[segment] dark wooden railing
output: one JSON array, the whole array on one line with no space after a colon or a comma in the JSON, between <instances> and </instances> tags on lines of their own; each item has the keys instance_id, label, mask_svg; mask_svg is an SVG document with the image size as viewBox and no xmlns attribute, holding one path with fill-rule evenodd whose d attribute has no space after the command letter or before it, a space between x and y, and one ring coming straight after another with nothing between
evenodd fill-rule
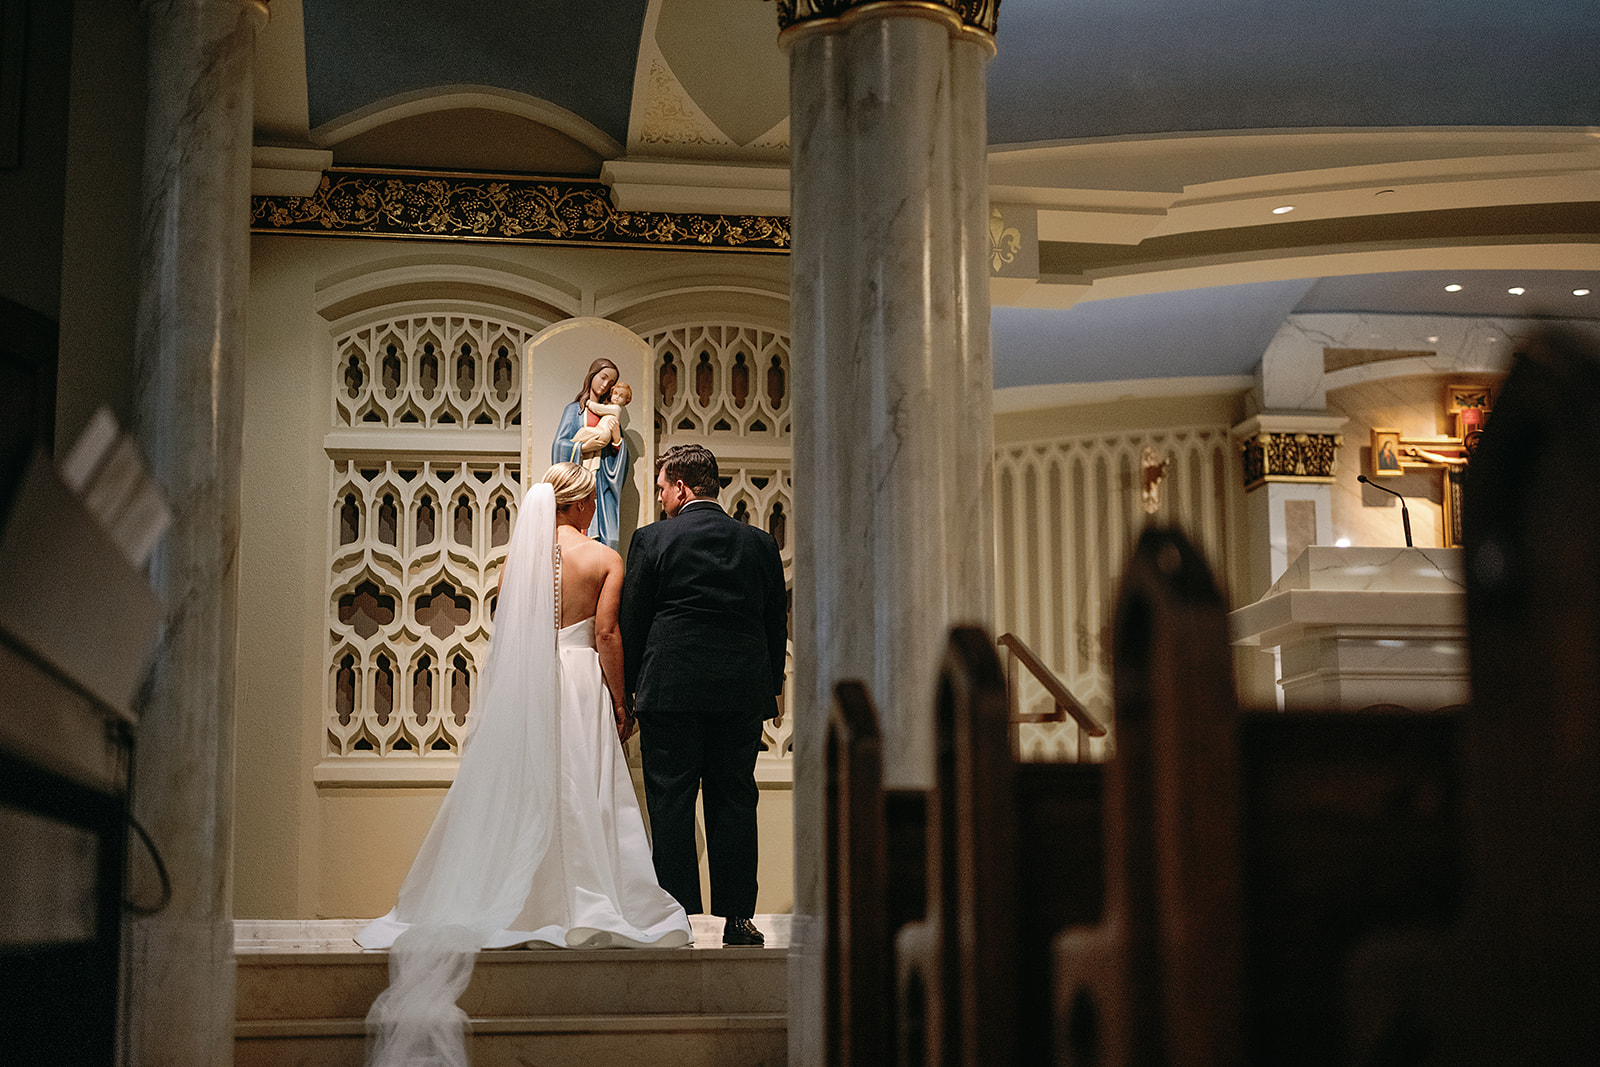
<instances>
[{"instance_id":1,"label":"dark wooden railing","mask_svg":"<svg viewBox=\"0 0 1600 1067\"><path fill-rule=\"evenodd\" d=\"M1078 760L1082 761L1087 748L1083 738L1100 738L1106 736L1107 730L1073 695L1050 667L1016 633L1004 633L998 639L996 644L1007 652L1005 674L1010 707L1010 720L1014 723L1066 722L1069 717L1076 726ZM1023 712L1020 707L1020 682L1019 667L1024 668L1041 684L1053 702L1053 710L1046 712Z\"/></svg>"}]
</instances>

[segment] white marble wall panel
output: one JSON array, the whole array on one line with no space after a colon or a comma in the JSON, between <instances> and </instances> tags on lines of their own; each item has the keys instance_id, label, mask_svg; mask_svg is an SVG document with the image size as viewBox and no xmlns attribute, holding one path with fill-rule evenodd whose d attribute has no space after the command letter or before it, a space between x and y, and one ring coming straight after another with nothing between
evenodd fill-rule
<instances>
[{"instance_id":1,"label":"white marble wall panel","mask_svg":"<svg viewBox=\"0 0 1600 1067\"><path fill-rule=\"evenodd\" d=\"M1263 356L1260 373L1261 403L1265 411L1319 410L1326 406L1326 391L1361 382L1408 375L1499 373L1507 368L1511 355L1537 329L1536 321L1493 318L1336 313L1291 315L1281 326ZM1327 348L1389 350L1432 354L1394 360L1379 360L1325 374L1324 353Z\"/></svg>"}]
</instances>

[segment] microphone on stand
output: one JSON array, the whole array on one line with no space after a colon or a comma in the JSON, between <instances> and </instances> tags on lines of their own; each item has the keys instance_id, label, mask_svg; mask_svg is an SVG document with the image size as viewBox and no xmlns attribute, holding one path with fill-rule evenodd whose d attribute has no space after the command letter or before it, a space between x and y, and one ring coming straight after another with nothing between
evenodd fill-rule
<instances>
[{"instance_id":1,"label":"microphone on stand","mask_svg":"<svg viewBox=\"0 0 1600 1067\"><path fill-rule=\"evenodd\" d=\"M1369 485L1379 490L1396 496L1400 501L1406 543L1406 547L1413 547L1411 528L1405 498L1397 492L1374 482L1363 474L1358 476L1358 482Z\"/></svg>"}]
</instances>

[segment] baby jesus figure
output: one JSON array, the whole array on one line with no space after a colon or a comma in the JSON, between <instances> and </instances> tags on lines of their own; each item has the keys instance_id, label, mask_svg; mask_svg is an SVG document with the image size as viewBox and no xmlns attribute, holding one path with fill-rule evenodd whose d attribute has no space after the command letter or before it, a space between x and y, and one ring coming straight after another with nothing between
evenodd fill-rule
<instances>
[{"instance_id":1,"label":"baby jesus figure","mask_svg":"<svg viewBox=\"0 0 1600 1067\"><path fill-rule=\"evenodd\" d=\"M632 400L631 386L619 381L612 386L609 396L611 402L603 403L591 398L586 403L587 411L598 419L593 426L582 426L574 433L573 440L586 456L593 453L597 453L605 447L620 444L622 440L621 421L624 409Z\"/></svg>"}]
</instances>

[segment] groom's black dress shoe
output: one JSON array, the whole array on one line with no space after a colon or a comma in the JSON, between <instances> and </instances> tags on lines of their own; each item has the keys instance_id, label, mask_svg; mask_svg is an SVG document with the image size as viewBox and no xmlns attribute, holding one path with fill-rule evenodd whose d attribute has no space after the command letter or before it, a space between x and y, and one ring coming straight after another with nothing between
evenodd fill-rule
<instances>
[{"instance_id":1,"label":"groom's black dress shoe","mask_svg":"<svg viewBox=\"0 0 1600 1067\"><path fill-rule=\"evenodd\" d=\"M753 924L749 918L729 917L725 923L722 941L725 946L759 946L764 944L764 935Z\"/></svg>"}]
</instances>

